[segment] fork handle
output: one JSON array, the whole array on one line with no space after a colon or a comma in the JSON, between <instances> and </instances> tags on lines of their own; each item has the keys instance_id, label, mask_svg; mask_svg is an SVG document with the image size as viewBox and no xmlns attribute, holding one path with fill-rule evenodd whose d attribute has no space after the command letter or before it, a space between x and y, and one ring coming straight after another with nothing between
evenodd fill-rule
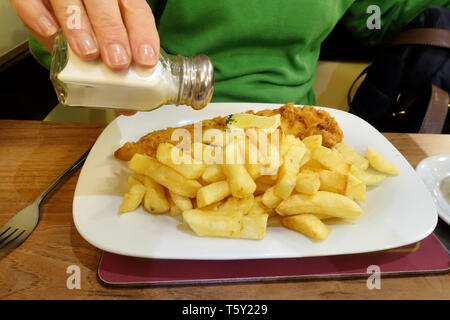
<instances>
[{"instance_id":1,"label":"fork handle","mask_svg":"<svg viewBox=\"0 0 450 320\"><path fill-rule=\"evenodd\" d=\"M78 169L80 166L86 159L88 155L92 148L92 145L84 154L58 177L48 186L42 191L35 201L40 205L42 202L46 197L59 183L63 181L63 179L67 177Z\"/></svg>"}]
</instances>

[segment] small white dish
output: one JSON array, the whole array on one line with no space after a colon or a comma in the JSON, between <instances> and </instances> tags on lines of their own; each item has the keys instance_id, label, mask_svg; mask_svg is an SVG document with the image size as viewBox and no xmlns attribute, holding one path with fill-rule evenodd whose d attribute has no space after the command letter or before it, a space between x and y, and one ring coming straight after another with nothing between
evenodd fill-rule
<instances>
[{"instance_id":1,"label":"small white dish","mask_svg":"<svg viewBox=\"0 0 450 320\"><path fill-rule=\"evenodd\" d=\"M436 205L440 218L450 225L450 154L440 154L438 155L431 156L421 161L416 167L416 171L423 181L432 195Z\"/></svg>"},{"instance_id":2,"label":"small white dish","mask_svg":"<svg viewBox=\"0 0 450 320\"><path fill-rule=\"evenodd\" d=\"M243 103L211 103L203 110L197 111L187 107L165 106L151 112L140 112L130 117L120 116L108 125L98 138L89 155L80 174L74 196L73 207L74 224L81 236L94 246L106 251L123 255L146 258L183 259L254 259L322 256L360 253L390 249L414 243L426 237L435 229L438 218L433 198L413 168L395 147L378 131L368 123L355 115L336 109L320 108L329 112L337 121L344 133L344 142L364 155L366 146L370 145L394 164L400 171L399 176L386 178L379 186L375 186L367 192L366 201L360 205L365 213L354 222L333 225L331 235L324 242L315 242L300 234L280 226L269 227L264 239L258 241L252 240L198 237L178 220L168 215L152 215L139 208L135 211L119 215L118 210L124 193L128 190L127 177L131 172L125 163L114 158L113 152L127 141L133 141L153 130L184 125L197 121L246 111L279 108L281 104Z\"/></svg>"}]
</instances>

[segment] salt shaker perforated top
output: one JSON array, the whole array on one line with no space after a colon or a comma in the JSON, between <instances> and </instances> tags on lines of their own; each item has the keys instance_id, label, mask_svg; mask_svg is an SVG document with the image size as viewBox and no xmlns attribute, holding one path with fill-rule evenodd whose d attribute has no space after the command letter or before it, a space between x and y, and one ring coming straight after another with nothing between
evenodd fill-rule
<instances>
[{"instance_id":1,"label":"salt shaker perforated top","mask_svg":"<svg viewBox=\"0 0 450 320\"><path fill-rule=\"evenodd\" d=\"M206 106L211 99L214 87L214 75L212 63L207 56L201 55L189 58L178 55L169 55L161 49L160 57L156 67L145 69L133 64L128 69L117 72L111 70L99 59L92 61L84 61L74 54L66 42L61 32L56 38L53 52L50 76L60 103L64 105L85 107L119 109L141 111L150 111L165 104L188 105L195 109L200 109Z\"/></svg>"}]
</instances>

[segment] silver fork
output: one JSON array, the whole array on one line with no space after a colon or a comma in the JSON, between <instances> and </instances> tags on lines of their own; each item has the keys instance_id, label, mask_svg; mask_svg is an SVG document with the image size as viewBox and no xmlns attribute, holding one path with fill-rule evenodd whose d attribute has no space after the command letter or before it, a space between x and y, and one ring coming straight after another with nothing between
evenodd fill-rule
<instances>
[{"instance_id":1,"label":"silver fork","mask_svg":"<svg viewBox=\"0 0 450 320\"><path fill-rule=\"evenodd\" d=\"M40 206L52 190L62 181L72 173L84 162L92 147L91 147L74 163L57 178L28 206L20 211L7 222L4 226L0 228L0 252L15 248L25 241L38 224L40 213Z\"/></svg>"}]
</instances>

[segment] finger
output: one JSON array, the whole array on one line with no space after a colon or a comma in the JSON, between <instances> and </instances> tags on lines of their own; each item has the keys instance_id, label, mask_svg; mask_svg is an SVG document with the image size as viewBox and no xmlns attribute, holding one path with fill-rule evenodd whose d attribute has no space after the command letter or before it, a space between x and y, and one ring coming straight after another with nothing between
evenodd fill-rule
<instances>
[{"instance_id":1,"label":"finger","mask_svg":"<svg viewBox=\"0 0 450 320\"><path fill-rule=\"evenodd\" d=\"M90 60L99 57L99 52L98 45L90 22L81 0L50 0L54 13L58 20L64 33L66 40L75 54L84 59Z\"/></svg>"},{"instance_id":2,"label":"finger","mask_svg":"<svg viewBox=\"0 0 450 320\"><path fill-rule=\"evenodd\" d=\"M53 52L54 42L54 37L50 38L42 37L41 35L30 29L28 29L28 30L33 37L48 51L51 53Z\"/></svg>"},{"instance_id":3,"label":"finger","mask_svg":"<svg viewBox=\"0 0 450 320\"><path fill-rule=\"evenodd\" d=\"M128 67L131 61L131 51L128 36L122 18L119 6L117 0L84 0L85 7L96 35L100 48L101 56L106 65L107 65L114 70L120 70Z\"/></svg>"},{"instance_id":4,"label":"finger","mask_svg":"<svg viewBox=\"0 0 450 320\"><path fill-rule=\"evenodd\" d=\"M41 0L11 0L11 3L15 11L22 22L30 31L37 35L37 38L49 39L54 37L58 31L59 27L58 23L53 15L47 8Z\"/></svg>"},{"instance_id":5,"label":"finger","mask_svg":"<svg viewBox=\"0 0 450 320\"><path fill-rule=\"evenodd\" d=\"M157 63L159 55L160 42L153 14L150 7L145 0L120 0L120 6L123 18L128 34L132 51L133 59L137 64L143 67L152 67Z\"/></svg>"}]
</instances>

